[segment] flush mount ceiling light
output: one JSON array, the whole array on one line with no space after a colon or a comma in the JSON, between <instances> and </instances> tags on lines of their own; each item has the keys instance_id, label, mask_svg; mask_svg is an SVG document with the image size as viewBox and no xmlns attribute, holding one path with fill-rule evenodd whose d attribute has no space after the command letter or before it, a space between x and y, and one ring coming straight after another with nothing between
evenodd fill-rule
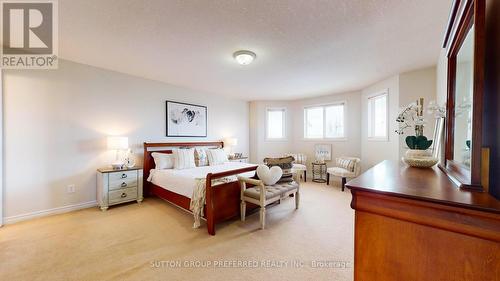
<instances>
[{"instance_id":1,"label":"flush mount ceiling light","mask_svg":"<svg viewBox=\"0 0 500 281\"><path fill-rule=\"evenodd\" d=\"M247 65L253 62L253 61L256 57L256 54L253 52L246 50L241 50L234 53L233 56L237 62L241 65Z\"/></svg>"}]
</instances>

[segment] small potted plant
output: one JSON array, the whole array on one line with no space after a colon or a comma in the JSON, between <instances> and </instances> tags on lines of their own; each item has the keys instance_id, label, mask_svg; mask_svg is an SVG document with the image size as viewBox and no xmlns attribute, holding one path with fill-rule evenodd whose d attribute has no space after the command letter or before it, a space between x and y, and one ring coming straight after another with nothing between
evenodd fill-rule
<instances>
[{"instance_id":1,"label":"small potted plant","mask_svg":"<svg viewBox=\"0 0 500 281\"><path fill-rule=\"evenodd\" d=\"M424 99L420 98L417 102L408 105L402 108L396 120L400 127L395 131L399 135L403 135L406 129L413 128L415 133L414 135L410 135L405 138L405 141L409 149L406 152L403 161L407 164L414 167L432 167L438 162L437 158L431 156L431 152L428 150L434 142L423 135L425 123L424 116L423 118Z\"/></svg>"}]
</instances>

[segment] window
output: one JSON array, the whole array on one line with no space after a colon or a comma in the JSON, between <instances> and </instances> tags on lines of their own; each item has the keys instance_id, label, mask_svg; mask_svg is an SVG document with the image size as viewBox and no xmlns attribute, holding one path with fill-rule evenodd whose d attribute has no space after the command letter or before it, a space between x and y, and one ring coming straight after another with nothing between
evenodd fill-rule
<instances>
[{"instance_id":1,"label":"window","mask_svg":"<svg viewBox=\"0 0 500 281\"><path fill-rule=\"evenodd\" d=\"M374 95L368 98L368 138L374 140L388 140L388 94L386 90L384 92Z\"/></svg>"},{"instance_id":2,"label":"window","mask_svg":"<svg viewBox=\"0 0 500 281\"><path fill-rule=\"evenodd\" d=\"M273 108L271 109L267 109L266 116L266 139L273 140L281 140L286 138L285 128L286 128L285 120L286 116L286 110L283 108Z\"/></svg>"},{"instance_id":3,"label":"window","mask_svg":"<svg viewBox=\"0 0 500 281\"><path fill-rule=\"evenodd\" d=\"M332 139L340 139L345 138L344 125L344 113L345 103L338 103L329 105L308 107L304 109L304 137L311 139L321 139L325 138Z\"/></svg>"},{"instance_id":4,"label":"window","mask_svg":"<svg viewBox=\"0 0 500 281\"><path fill-rule=\"evenodd\" d=\"M305 131L305 137L308 138L323 138L323 108L321 107L314 107L312 108L306 108L305 111L305 124L306 122Z\"/></svg>"},{"instance_id":5,"label":"window","mask_svg":"<svg viewBox=\"0 0 500 281\"><path fill-rule=\"evenodd\" d=\"M344 105L342 104L338 105L329 106L325 107L325 137L328 138L344 138Z\"/></svg>"}]
</instances>

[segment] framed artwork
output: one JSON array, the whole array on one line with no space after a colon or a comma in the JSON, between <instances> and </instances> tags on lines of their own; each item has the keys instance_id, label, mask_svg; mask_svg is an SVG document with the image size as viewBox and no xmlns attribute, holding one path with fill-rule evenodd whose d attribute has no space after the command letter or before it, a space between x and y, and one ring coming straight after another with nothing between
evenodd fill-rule
<instances>
[{"instance_id":1,"label":"framed artwork","mask_svg":"<svg viewBox=\"0 0 500 281\"><path fill-rule=\"evenodd\" d=\"M167 137L207 137L207 107L203 106L171 101L166 101L166 129Z\"/></svg>"},{"instance_id":2,"label":"framed artwork","mask_svg":"<svg viewBox=\"0 0 500 281\"><path fill-rule=\"evenodd\" d=\"M317 160L331 161L332 159L331 150L332 152L332 145L330 144L316 144L315 147L315 156Z\"/></svg>"}]
</instances>

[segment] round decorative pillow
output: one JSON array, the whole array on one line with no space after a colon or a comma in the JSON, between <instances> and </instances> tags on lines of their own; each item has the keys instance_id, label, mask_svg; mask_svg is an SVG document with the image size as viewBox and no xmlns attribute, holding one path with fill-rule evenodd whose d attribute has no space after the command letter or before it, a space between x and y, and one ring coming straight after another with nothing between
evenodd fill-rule
<instances>
[{"instance_id":1,"label":"round decorative pillow","mask_svg":"<svg viewBox=\"0 0 500 281\"><path fill-rule=\"evenodd\" d=\"M264 185L269 186L269 185L273 185L281 179L283 172L281 168L277 166L274 166L270 168L266 165L259 165L257 168L256 172L259 179L263 181Z\"/></svg>"}]
</instances>

